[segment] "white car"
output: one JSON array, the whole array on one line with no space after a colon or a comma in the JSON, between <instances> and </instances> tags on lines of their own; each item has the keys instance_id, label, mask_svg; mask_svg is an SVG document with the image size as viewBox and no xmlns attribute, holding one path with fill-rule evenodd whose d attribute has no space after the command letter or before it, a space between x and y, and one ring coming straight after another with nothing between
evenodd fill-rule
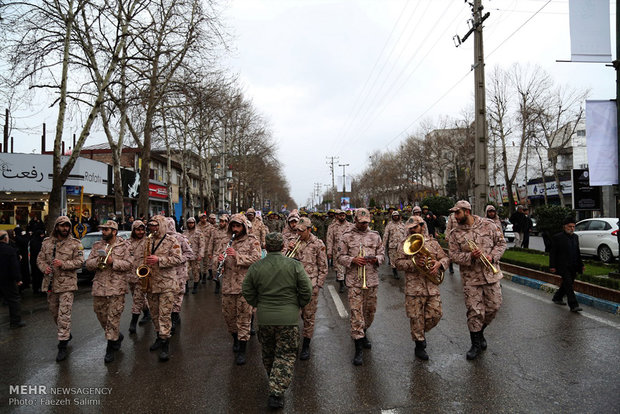
<instances>
[{"instance_id":1,"label":"white car","mask_svg":"<svg viewBox=\"0 0 620 414\"><path fill-rule=\"evenodd\" d=\"M583 220L577 223L575 228L575 232L579 237L580 252L582 255L597 256L602 262L607 263L612 262L614 258L619 256L619 246L617 237L618 227L618 218L593 218Z\"/></svg>"},{"instance_id":2,"label":"white car","mask_svg":"<svg viewBox=\"0 0 620 414\"><path fill-rule=\"evenodd\" d=\"M506 226L504 229L504 238L505 238L507 242L513 242L515 237L515 234L513 230L513 224L510 223L506 225Z\"/></svg>"},{"instance_id":3,"label":"white car","mask_svg":"<svg viewBox=\"0 0 620 414\"><path fill-rule=\"evenodd\" d=\"M93 232L87 234L80 240L84 249L83 256L85 262L89 256L91 252L92 247L95 242L101 240L102 236L102 232ZM84 264L82 268L77 270L78 278L81 279L91 279L94 275L86 269ZM127 239L131 236L131 231L118 231L117 236Z\"/></svg>"}]
</instances>

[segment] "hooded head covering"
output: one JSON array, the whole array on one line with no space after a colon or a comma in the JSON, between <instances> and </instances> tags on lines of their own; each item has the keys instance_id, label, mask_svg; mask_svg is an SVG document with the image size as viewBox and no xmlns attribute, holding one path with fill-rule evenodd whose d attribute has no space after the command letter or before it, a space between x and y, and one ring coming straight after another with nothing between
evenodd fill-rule
<instances>
[{"instance_id":1,"label":"hooded head covering","mask_svg":"<svg viewBox=\"0 0 620 414\"><path fill-rule=\"evenodd\" d=\"M176 232L176 227L174 219L171 217L167 217L165 218L166 224L166 228L167 234L175 234Z\"/></svg>"},{"instance_id":2,"label":"hooded head covering","mask_svg":"<svg viewBox=\"0 0 620 414\"><path fill-rule=\"evenodd\" d=\"M149 221L150 224L150 222L154 222L158 224L158 228L156 232L154 232L154 236L157 237L162 237L166 234L167 230L167 225L166 218L161 215L157 215L152 217Z\"/></svg>"}]
</instances>

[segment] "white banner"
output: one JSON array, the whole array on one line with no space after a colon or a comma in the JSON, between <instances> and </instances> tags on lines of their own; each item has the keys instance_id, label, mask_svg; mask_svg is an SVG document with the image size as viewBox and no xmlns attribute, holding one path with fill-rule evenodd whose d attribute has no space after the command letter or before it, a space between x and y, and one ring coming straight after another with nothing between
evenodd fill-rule
<instances>
[{"instance_id":1,"label":"white banner","mask_svg":"<svg viewBox=\"0 0 620 414\"><path fill-rule=\"evenodd\" d=\"M343 192L343 180L343 176L338 176L337 179L337 192ZM344 191L347 192L351 192L351 178L350 176L346 176L345 190Z\"/></svg>"},{"instance_id":2,"label":"white banner","mask_svg":"<svg viewBox=\"0 0 620 414\"><path fill-rule=\"evenodd\" d=\"M570 34L571 46L571 60L574 62L600 62L607 63L611 62L610 18L610 7L609 0L570 0L569 5Z\"/></svg>"},{"instance_id":3,"label":"white banner","mask_svg":"<svg viewBox=\"0 0 620 414\"><path fill-rule=\"evenodd\" d=\"M52 170L53 156L48 154L34 154L0 153L0 191L23 192L50 192L52 187ZM76 162L65 184L67 186L84 186L84 194L108 195L108 164L80 157ZM61 165L65 165L69 157L63 156L61 160Z\"/></svg>"},{"instance_id":4,"label":"white banner","mask_svg":"<svg viewBox=\"0 0 620 414\"><path fill-rule=\"evenodd\" d=\"M588 162L591 186L598 186L618 184L618 141L617 118L617 110L616 103L612 101L608 101L586 100L586 141Z\"/></svg>"}]
</instances>

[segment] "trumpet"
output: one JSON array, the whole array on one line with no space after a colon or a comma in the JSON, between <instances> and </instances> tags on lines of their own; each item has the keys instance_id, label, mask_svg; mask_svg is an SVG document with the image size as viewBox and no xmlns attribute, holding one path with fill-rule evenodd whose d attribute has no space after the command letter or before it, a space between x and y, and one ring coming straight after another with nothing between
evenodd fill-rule
<instances>
[{"instance_id":1,"label":"trumpet","mask_svg":"<svg viewBox=\"0 0 620 414\"><path fill-rule=\"evenodd\" d=\"M492 270L493 274L499 273L496 267L490 262L486 256L486 255L482 254L479 258L484 265L486 267L491 270ZM472 251L477 250L479 249L475 242L472 240L467 240L468 245L471 250Z\"/></svg>"},{"instance_id":2,"label":"trumpet","mask_svg":"<svg viewBox=\"0 0 620 414\"><path fill-rule=\"evenodd\" d=\"M111 246L108 244L106 244L107 253L104 259L102 261L100 256L99 261L97 265L97 269L101 271L106 269L107 267L107 261L115 245ZM109 246L109 250L108 247L109 245L110 247Z\"/></svg>"},{"instance_id":3,"label":"trumpet","mask_svg":"<svg viewBox=\"0 0 620 414\"><path fill-rule=\"evenodd\" d=\"M295 256L299 250L301 243L300 236L297 236L293 249L286 253L286 257L293 258L295 258Z\"/></svg>"},{"instance_id":4,"label":"trumpet","mask_svg":"<svg viewBox=\"0 0 620 414\"><path fill-rule=\"evenodd\" d=\"M149 254L149 249L150 239L152 238L152 234L149 234L146 239L145 243L145 247L143 260L143 264L137 267L136 272L141 284L142 289L145 293L150 287L150 280L151 268L146 264L146 259Z\"/></svg>"},{"instance_id":5,"label":"trumpet","mask_svg":"<svg viewBox=\"0 0 620 414\"><path fill-rule=\"evenodd\" d=\"M368 289L366 282L366 267L364 266L358 266L358 279L362 279L362 285L361 289L365 289L364 290ZM360 250L358 256L362 258L365 257L364 251L364 247L362 246L361 245Z\"/></svg>"}]
</instances>

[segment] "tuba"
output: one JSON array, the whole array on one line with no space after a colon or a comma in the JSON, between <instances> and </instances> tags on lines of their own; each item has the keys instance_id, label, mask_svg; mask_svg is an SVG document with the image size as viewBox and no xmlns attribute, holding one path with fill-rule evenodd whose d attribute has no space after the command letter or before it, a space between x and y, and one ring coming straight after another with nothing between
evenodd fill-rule
<instances>
[{"instance_id":1,"label":"tuba","mask_svg":"<svg viewBox=\"0 0 620 414\"><path fill-rule=\"evenodd\" d=\"M436 274L431 274L431 262L437 259L424 245L424 236L421 234L411 234L405 241L403 247L405 253L409 255L413 255L412 261L418 270L421 271L428 280L437 285L442 284L444 277L444 273L440 271ZM418 261L422 261L423 265L419 266L414 257L418 255Z\"/></svg>"},{"instance_id":2,"label":"tuba","mask_svg":"<svg viewBox=\"0 0 620 414\"><path fill-rule=\"evenodd\" d=\"M150 239L152 238L152 234L149 234L146 239L145 243L145 247L143 261L142 265L138 266L136 270L136 275L138 276L143 292L147 292L150 287L150 282L151 268L147 265L146 260L149 250Z\"/></svg>"}]
</instances>

